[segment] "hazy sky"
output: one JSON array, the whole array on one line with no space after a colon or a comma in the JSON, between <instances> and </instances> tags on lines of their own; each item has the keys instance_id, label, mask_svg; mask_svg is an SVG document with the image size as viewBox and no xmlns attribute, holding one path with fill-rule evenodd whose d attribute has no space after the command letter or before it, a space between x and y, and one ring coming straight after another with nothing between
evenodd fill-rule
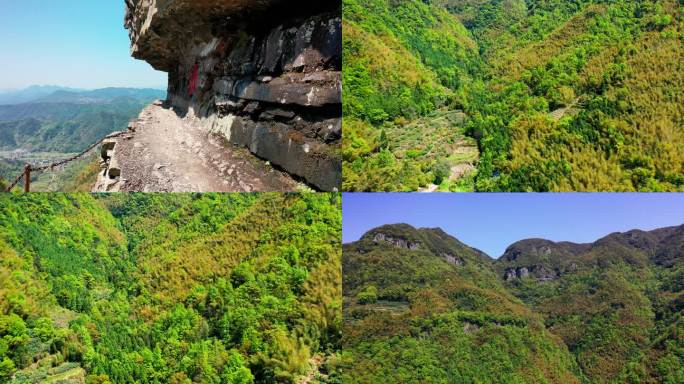
<instances>
[{"instance_id":1,"label":"hazy sky","mask_svg":"<svg viewBox=\"0 0 684 384\"><path fill-rule=\"evenodd\" d=\"M684 194L579 194L461 194L457 193L407 194L375 194L345 193L343 197L343 239L345 243L357 240L366 231L384 224L407 223L417 227L440 227L463 242L479 249L496 258L501 256L507 246L518 240L529 238L542 238L557 241L592 242L612 232L640 229L646 230L684 224Z\"/></svg>"},{"instance_id":2,"label":"hazy sky","mask_svg":"<svg viewBox=\"0 0 684 384\"><path fill-rule=\"evenodd\" d=\"M32 85L57 85L81 88L97 88L109 86L150 87L166 87L166 74L154 70L146 62L132 59L130 55L128 33L123 26L124 0L0 0L0 45L2 49L1 60L0 89L17 89Z\"/></svg>"}]
</instances>

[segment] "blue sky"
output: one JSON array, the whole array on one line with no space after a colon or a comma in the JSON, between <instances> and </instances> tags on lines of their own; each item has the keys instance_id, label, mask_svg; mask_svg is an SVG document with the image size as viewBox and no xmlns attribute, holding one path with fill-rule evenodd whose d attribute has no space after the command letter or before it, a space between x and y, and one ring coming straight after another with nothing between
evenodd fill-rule
<instances>
[{"instance_id":1,"label":"blue sky","mask_svg":"<svg viewBox=\"0 0 684 384\"><path fill-rule=\"evenodd\" d=\"M558 241L591 242L612 232L636 229L648 230L663 227L684 224L684 194L605 194L584 194L580 193L564 194L469 194L449 193L417 194L344 193L343 198L343 239L345 243L357 240L366 231L384 224L407 223L417 227L439 227L469 245L478 248L496 258L502 254L507 246L518 240L529 238L542 238Z\"/></svg>"},{"instance_id":2,"label":"blue sky","mask_svg":"<svg viewBox=\"0 0 684 384\"><path fill-rule=\"evenodd\" d=\"M109 86L152 87L166 87L166 73L155 71L148 63L130 58L128 32L123 28L124 0L0 0L0 45L3 51L1 61L0 89L17 89L32 85L57 85L81 88L97 88Z\"/></svg>"}]
</instances>

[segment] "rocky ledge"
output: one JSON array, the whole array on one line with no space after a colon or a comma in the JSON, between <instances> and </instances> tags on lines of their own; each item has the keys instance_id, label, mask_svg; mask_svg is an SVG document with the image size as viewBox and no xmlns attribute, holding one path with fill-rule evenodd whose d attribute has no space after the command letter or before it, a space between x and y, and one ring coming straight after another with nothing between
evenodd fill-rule
<instances>
[{"instance_id":1,"label":"rocky ledge","mask_svg":"<svg viewBox=\"0 0 684 384\"><path fill-rule=\"evenodd\" d=\"M129 31L132 55L169 74L167 100L180 115L191 114L201 119L204 128L224 137L232 144L248 148L255 155L302 179L318 189L328 191L339 190L341 185L341 5L339 1L281 0L126 0L125 26Z\"/></svg>"},{"instance_id":2,"label":"rocky ledge","mask_svg":"<svg viewBox=\"0 0 684 384\"><path fill-rule=\"evenodd\" d=\"M552 270L542 265L532 265L534 266L527 267L507 268L505 272L504 278L506 281L519 280L527 278L533 278L539 281L552 281L557 279L561 276L561 272ZM576 264L572 264L572 268L568 271L573 271L577 268Z\"/></svg>"},{"instance_id":3,"label":"rocky ledge","mask_svg":"<svg viewBox=\"0 0 684 384\"><path fill-rule=\"evenodd\" d=\"M419 243L408 240L402 238L396 237L382 233L376 233L372 240L376 243L387 243L395 247L400 248L412 250L417 250L421 248Z\"/></svg>"}]
</instances>

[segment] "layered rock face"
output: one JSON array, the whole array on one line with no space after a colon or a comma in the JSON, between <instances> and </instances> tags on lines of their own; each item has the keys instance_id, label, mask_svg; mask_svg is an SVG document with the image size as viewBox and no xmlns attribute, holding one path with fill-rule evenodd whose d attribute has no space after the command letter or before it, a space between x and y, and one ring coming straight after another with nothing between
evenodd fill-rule
<instances>
[{"instance_id":1,"label":"layered rock face","mask_svg":"<svg viewBox=\"0 0 684 384\"><path fill-rule=\"evenodd\" d=\"M509 281L517 279L523 279L531 276L535 278L539 281L550 281L555 280L560 277L560 272L555 271L548 268L543 265L533 265L535 266L528 267L508 268L506 269L504 277L506 281ZM577 268L576 264L573 264L573 268ZM567 270L570 271L571 269Z\"/></svg>"},{"instance_id":2,"label":"layered rock face","mask_svg":"<svg viewBox=\"0 0 684 384\"><path fill-rule=\"evenodd\" d=\"M181 114L193 114L202 119L205 128L223 136L231 143L249 148L251 152L322 190L339 190L341 183L341 1L272 0L127 0L126 26L129 30L133 57L147 61L155 68L169 73L168 102Z\"/></svg>"},{"instance_id":3,"label":"layered rock face","mask_svg":"<svg viewBox=\"0 0 684 384\"><path fill-rule=\"evenodd\" d=\"M405 249L416 250L421 248L419 243L385 234L383 233L376 233L373 239L375 243L383 242L388 243L396 247Z\"/></svg>"}]
</instances>

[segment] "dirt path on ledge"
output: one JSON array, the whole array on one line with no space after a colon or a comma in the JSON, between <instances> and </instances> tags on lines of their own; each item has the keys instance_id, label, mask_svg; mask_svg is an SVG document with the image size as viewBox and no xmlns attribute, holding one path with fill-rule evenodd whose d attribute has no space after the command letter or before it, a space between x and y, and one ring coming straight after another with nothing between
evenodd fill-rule
<instances>
[{"instance_id":1,"label":"dirt path on ledge","mask_svg":"<svg viewBox=\"0 0 684 384\"><path fill-rule=\"evenodd\" d=\"M234 147L221 138L202 129L197 118L189 117L181 118L173 110L154 104L144 109L137 121L136 131L132 136L119 140L116 149L116 157L122 171L120 190L126 192L138 191L145 192L241 192L264 191L296 191L299 184L286 173L276 170L265 162L251 154L247 149Z\"/></svg>"}]
</instances>

